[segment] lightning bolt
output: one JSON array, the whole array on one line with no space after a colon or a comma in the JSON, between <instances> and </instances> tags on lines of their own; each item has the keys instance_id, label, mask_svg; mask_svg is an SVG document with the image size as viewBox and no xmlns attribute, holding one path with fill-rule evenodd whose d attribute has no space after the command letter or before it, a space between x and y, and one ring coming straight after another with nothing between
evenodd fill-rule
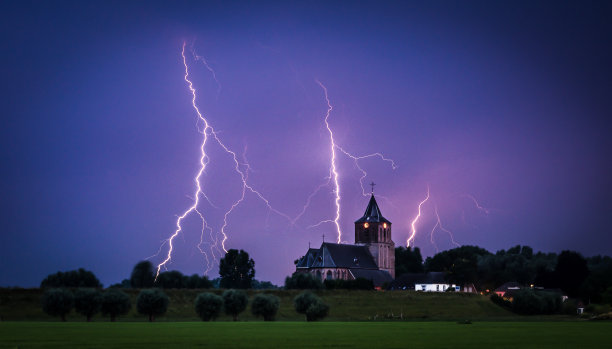
<instances>
[{"instance_id":1,"label":"lightning bolt","mask_svg":"<svg viewBox=\"0 0 612 349\"><path fill-rule=\"evenodd\" d=\"M334 135L329 122L330 113L333 109L328 95L328 91L325 85L318 80L314 81L322 88L327 105L327 109L324 121L327 130L329 134L330 142L330 164L329 175L325 178L325 182L318 186L308 198L298 218L302 216L308 207L313 196L322 188L333 182L334 204L335 202L336 213L334 218L321 221L315 224L308 226L307 229L313 228L325 223L331 223L335 225L338 234L337 243L342 243L342 235L339 222L341 209L340 201L341 203L339 176L336 160L336 150L337 150L353 160L356 167L361 173L359 181L363 196L367 196L364 186L363 181L367 176L367 172L359 165L359 160L376 157L384 161L389 163L394 171L398 167L392 159L387 158L381 153L374 153L360 156L354 155L349 152L335 142ZM379 196L385 198L384 196Z\"/></svg>"},{"instance_id":2,"label":"lightning bolt","mask_svg":"<svg viewBox=\"0 0 612 349\"><path fill-rule=\"evenodd\" d=\"M443 227L438 210L437 205L434 205L434 210L437 220L431 232L430 239L432 243L436 249L437 252L439 252L438 248L433 239L433 235L435 230L437 227L441 230L449 234L451 241L455 246L460 247L461 245L457 243L454 239L453 233L447 229Z\"/></svg>"},{"instance_id":3,"label":"lightning bolt","mask_svg":"<svg viewBox=\"0 0 612 349\"><path fill-rule=\"evenodd\" d=\"M477 209L484 213L488 215L490 212L490 210L480 205L474 196L470 195L463 195L466 197L470 199L475 205Z\"/></svg>"},{"instance_id":4,"label":"lightning bolt","mask_svg":"<svg viewBox=\"0 0 612 349\"><path fill-rule=\"evenodd\" d=\"M173 242L176 237L182 230L182 221L193 212L196 212L202 222L201 238L198 247L200 251L204 255L207 262L207 272L211 269L210 259L208 255L202 248L204 241L204 232L209 229L211 240L215 242L211 246L211 251L213 259L217 259L214 253L214 248L218 248L217 244L218 240L213 237L212 229L208 224L203 214L198 209L201 196L210 202L209 198L204 192L201 187L200 180L209 162L209 159L206 153L206 145L210 136L227 153L230 155L234 162L234 170L239 176L242 183L242 191L241 195L224 214L223 223L220 232L222 236L220 245L222 250L227 252L225 244L228 238L227 234L228 218L236 207L240 205L244 200L247 191L256 195L259 199L263 201L269 210L286 218L291 222L292 218L272 207L268 199L255 189L247 182L248 176L248 172L251 168L244 155L244 163L239 162L236 152L230 149L223 143L214 129L203 115L196 103L197 96L196 91L189 76L189 68L185 54L186 43L183 42L181 54L185 71L184 79L188 86L192 97L192 106L198 117L198 124L203 124L204 128L199 130L203 137L200 149L200 168L194 179L196 185L196 189L192 205L177 218L175 231L164 243L168 243L169 246L167 256L157 267L156 280L159 275L162 267L171 261L173 249ZM192 52L196 60L203 62L207 69L213 74L213 78L218 82L213 69L207 64L206 60ZM243 171L241 167L247 168Z\"/></svg>"},{"instance_id":5,"label":"lightning bolt","mask_svg":"<svg viewBox=\"0 0 612 349\"><path fill-rule=\"evenodd\" d=\"M336 212L334 220L333 218L333 223L336 227L338 236L337 239L337 243L341 243L342 239L342 235L339 222L340 216L340 202L341 198L340 194L339 175L336 166L336 145L333 133L328 121L330 114L333 109L328 96L328 91L325 85L324 85L318 80L316 80L317 84L323 89L326 102L327 102L327 112L324 121L330 137L330 153L331 153L329 178L333 179L334 188L333 192L335 196L334 203L335 201Z\"/></svg>"},{"instance_id":6,"label":"lightning bolt","mask_svg":"<svg viewBox=\"0 0 612 349\"><path fill-rule=\"evenodd\" d=\"M425 199L419 203L418 208L418 213L411 223L411 234L408 238L406 242L407 247L410 247L411 240L413 242L416 234L416 224L419 219L421 215L421 208L424 203L429 200L430 194L429 186L427 186L427 195Z\"/></svg>"}]
</instances>

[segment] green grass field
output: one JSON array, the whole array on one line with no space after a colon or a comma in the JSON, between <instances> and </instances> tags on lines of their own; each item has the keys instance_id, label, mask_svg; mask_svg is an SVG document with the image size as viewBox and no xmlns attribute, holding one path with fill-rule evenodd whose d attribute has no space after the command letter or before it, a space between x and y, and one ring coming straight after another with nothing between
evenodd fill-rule
<instances>
[{"instance_id":1,"label":"green grass field","mask_svg":"<svg viewBox=\"0 0 612 349\"><path fill-rule=\"evenodd\" d=\"M281 322L212 322L112 323L0 322L0 348L37 347L53 348L76 347L101 348L114 347L164 347L257 348L314 348L335 347L358 348L476 348L609 348L612 341L612 322L476 322L470 325L465 325L454 322L321 322L317 323Z\"/></svg>"}]
</instances>

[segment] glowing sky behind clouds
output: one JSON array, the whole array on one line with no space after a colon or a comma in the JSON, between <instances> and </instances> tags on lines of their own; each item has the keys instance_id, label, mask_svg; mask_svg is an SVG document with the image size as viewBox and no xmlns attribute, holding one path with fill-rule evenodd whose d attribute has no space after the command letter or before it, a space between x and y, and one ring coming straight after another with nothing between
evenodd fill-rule
<instances>
[{"instance_id":1,"label":"glowing sky behind clouds","mask_svg":"<svg viewBox=\"0 0 612 349\"><path fill-rule=\"evenodd\" d=\"M180 53L183 40L190 41L215 71L220 88L202 63L192 62L192 75L199 105L226 144L241 154L244 150L253 169L249 181L280 210L293 217L300 212L307 197L329 172L329 137L323 121L328 107L316 78L326 85L333 108L329 121L339 145L354 154L383 153L397 162L397 170L375 158L359 163L370 173L365 182L375 181L381 213L393 223L393 238L397 245L405 244L416 209L430 185L431 202L424 204L415 242L427 256L436 252L428 234L436 223L435 204L444 227L453 232L457 243L478 245L493 251L522 243L544 251L577 250L585 255L612 254L611 203L611 148L612 14L610 4L574 2L468 2L389 3L365 2L238 3L212 2L146 3L104 2L67 2L45 3L19 1L0 4L4 53L0 56L2 125L0 133L3 168L0 188L3 228L0 240L0 286L36 286L46 274L83 267L94 271L105 285L127 278L135 262L154 254L174 229L176 216L191 205L200 141ZM227 247L246 249L256 261L256 278L281 283L310 243L320 245L322 233L334 240L335 226L327 224L310 230L304 227L335 215L331 185L313 197L312 206L293 228L250 194L231 217ZM241 189L230 158L214 145L210 149L211 163L202 182L215 206L205 208L210 222L219 228L224 211L239 197ZM362 215L369 199L360 195L359 172L350 158L337 156L342 194L341 228L349 241L353 241L353 221ZM197 249L200 225L193 216L177 240L177 255L169 268L187 273L202 272L204 262ZM441 249L453 247L445 232L437 231L436 244ZM468 195L475 197L490 213L478 209Z\"/></svg>"}]
</instances>

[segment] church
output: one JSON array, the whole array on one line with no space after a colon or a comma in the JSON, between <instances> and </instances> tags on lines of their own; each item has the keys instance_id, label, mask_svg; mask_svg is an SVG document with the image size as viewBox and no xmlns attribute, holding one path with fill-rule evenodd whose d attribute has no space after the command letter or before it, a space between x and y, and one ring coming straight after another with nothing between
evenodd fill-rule
<instances>
[{"instance_id":1,"label":"church","mask_svg":"<svg viewBox=\"0 0 612 349\"><path fill-rule=\"evenodd\" d=\"M363 216L355 221L355 244L341 244L322 242L320 249L309 248L305 255L296 263L296 272L311 273L321 280L332 279L339 279L350 280L360 278L372 280L376 288L381 288L383 284L391 282L395 277L395 245L392 239L391 230L391 222L383 217L373 194L373 192Z\"/></svg>"}]
</instances>

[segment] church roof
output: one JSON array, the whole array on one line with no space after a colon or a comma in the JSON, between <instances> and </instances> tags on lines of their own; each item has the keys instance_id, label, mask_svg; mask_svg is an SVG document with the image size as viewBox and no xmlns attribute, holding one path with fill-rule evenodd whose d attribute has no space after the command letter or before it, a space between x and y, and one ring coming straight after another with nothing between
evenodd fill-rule
<instances>
[{"instance_id":1,"label":"church roof","mask_svg":"<svg viewBox=\"0 0 612 349\"><path fill-rule=\"evenodd\" d=\"M307 252L298 262L296 266L296 268L311 268L314 263L316 259L316 255L318 254L319 250L320 249L309 248Z\"/></svg>"},{"instance_id":2,"label":"church roof","mask_svg":"<svg viewBox=\"0 0 612 349\"><path fill-rule=\"evenodd\" d=\"M339 244L331 243L323 243L316 254L314 263L309 267L318 268L348 268L371 269L378 269L378 268L371 254L366 246L358 245ZM308 254L302 259L307 259Z\"/></svg>"},{"instance_id":3,"label":"church roof","mask_svg":"<svg viewBox=\"0 0 612 349\"><path fill-rule=\"evenodd\" d=\"M353 275L355 279L360 278L371 280L374 284L374 285L378 287L382 286L386 283L394 281L389 272L382 270L358 269L350 269L351 274Z\"/></svg>"},{"instance_id":4,"label":"church roof","mask_svg":"<svg viewBox=\"0 0 612 349\"><path fill-rule=\"evenodd\" d=\"M383 217L375 199L373 193L363 216L354 223L374 222L377 223L384 222L390 224L392 223Z\"/></svg>"}]
</instances>

